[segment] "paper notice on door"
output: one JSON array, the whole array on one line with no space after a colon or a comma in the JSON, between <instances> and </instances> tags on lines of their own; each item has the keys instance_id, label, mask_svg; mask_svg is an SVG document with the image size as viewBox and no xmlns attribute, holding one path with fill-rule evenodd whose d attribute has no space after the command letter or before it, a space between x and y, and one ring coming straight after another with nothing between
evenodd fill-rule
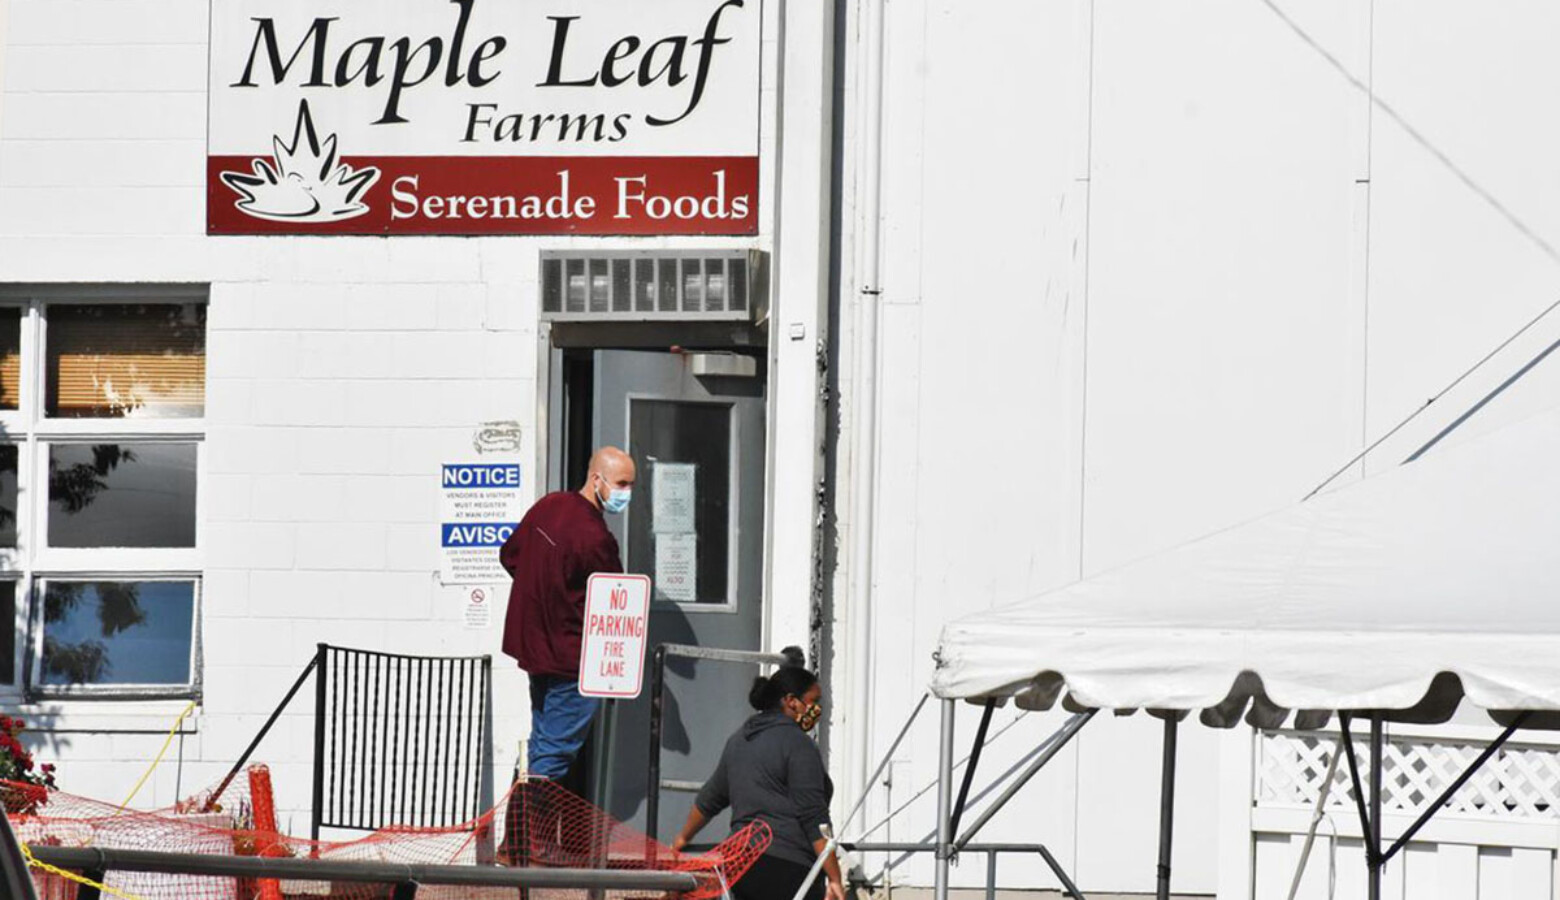
<instances>
[{"instance_id":1,"label":"paper notice on door","mask_svg":"<svg viewBox=\"0 0 1560 900\"><path fill-rule=\"evenodd\" d=\"M653 582L658 599L676 602L697 602L697 536L691 533L681 534L663 534L655 534L655 572Z\"/></svg>"},{"instance_id":2,"label":"paper notice on door","mask_svg":"<svg viewBox=\"0 0 1560 900\"><path fill-rule=\"evenodd\" d=\"M658 462L654 464L652 478L652 528L657 535L674 534L693 534L695 530L696 479L697 465L693 463Z\"/></svg>"}]
</instances>

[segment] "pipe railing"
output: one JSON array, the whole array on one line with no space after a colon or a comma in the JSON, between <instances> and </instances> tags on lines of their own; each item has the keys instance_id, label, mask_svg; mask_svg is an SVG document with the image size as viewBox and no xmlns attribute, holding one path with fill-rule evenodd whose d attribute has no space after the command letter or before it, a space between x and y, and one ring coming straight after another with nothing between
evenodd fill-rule
<instances>
[{"instance_id":1,"label":"pipe railing","mask_svg":"<svg viewBox=\"0 0 1560 900\"><path fill-rule=\"evenodd\" d=\"M41 862L63 869L82 872L90 879L101 882L108 871L126 871L242 878L262 878L388 884L395 885L394 900L412 900L421 885L673 892L689 891L698 884L691 874L665 871L487 867L463 865L414 864L179 853L122 849L43 846L31 845L32 855ZM85 885L77 895L78 900L89 900L98 890Z\"/></svg>"},{"instance_id":2,"label":"pipe railing","mask_svg":"<svg viewBox=\"0 0 1560 900\"><path fill-rule=\"evenodd\" d=\"M1062 884L1064 894L1076 900L1087 900L1045 845L1026 843L972 843L962 846L961 852L986 854L987 860L986 900L995 900L997 888L997 859L999 854L1038 854ZM934 844L903 842L843 842L839 845L850 852L861 853L881 852L907 854L935 852L936 848ZM870 880L863 880L857 883L870 884Z\"/></svg>"},{"instance_id":3,"label":"pipe railing","mask_svg":"<svg viewBox=\"0 0 1560 900\"><path fill-rule=\"evenodd\" d=\"M699 784L680 781L664 782L661 778L661 754L663 737L666 658L670 656L684 658L763 665L782 666L789 661L783 654L736 650L670 643L656 645L652 655L650 686L650 722L645 831L652 839L659 839L658 832L660 793L663 787L679 790L698 790Z\"/></svg>"}]
</instances>

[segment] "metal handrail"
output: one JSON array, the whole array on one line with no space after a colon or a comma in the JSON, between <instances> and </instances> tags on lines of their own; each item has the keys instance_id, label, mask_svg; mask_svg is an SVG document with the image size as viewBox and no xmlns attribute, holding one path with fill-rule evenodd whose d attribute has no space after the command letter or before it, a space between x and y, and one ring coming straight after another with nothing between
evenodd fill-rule
<instances>
[{"instance_id":1,"label":"metal handrail","mask_svg":"<svg viewBox=\"0 0 1560 900\"><path fill-rule=\"evenodd\" d=\"M1034 853L1040 855L1062 886L1064 894L1076 900L1087 900L1045 845L1036 843L969 843L958 849L964 852L985 853L987 857L987 875L986 894L987 900L995 900L997 861L998 853ZM933 852L938 848L932 843L896 842L841 842L840 846L848 851L861 853L882 852L908 854Z\"/></svg>"},{"instance_id":2,"label":"metal handrail","mask_svg":"<svg viewBox=\"0 0 1560 900\"><path fill-rule=\"evenodd\" d=\"M920 852L930 852L935 849L933 844L913 842L846 842L840 842L839 846L849 851L866 853L877 852L913 853ZM961 848L961 852L987 853L992 852L1038 852L1043 845L1035 843L993 842L995 843L973 843Z\"/></svg>"},{"instance_id":3,"label":"metal handrail","mask_svg":"<svg viewBox=\"0 0 1560 900\"><path fill-rule=\"evenodd\" d=\"M386 883L398 885L397 897L413 897L417 885L444 885L535 888L667 891L689 891L698 885L693 875L684 872L550 868L518 868L349 861L181 853L105 848L76 848L38 845L29 847L39 861L61 868L96 873L113 870L232 877Z\"/></svg>"},{"instance_id":4,"label":"metal handrail","mask_svg":"<svg viewBox=\"0 0 1560 900\"><path fill-rule=\"evenodd\" d=\"M719 661L780 666L787 664L787 657L781 654L707 647L670 643L656 645L652 656L650 698L650 721L645 832L653 839L658 839L660 792L663 785L660 777L665 685L665 663L668 656Z\"/></svg>"},{"instance_id":5,"label":"metal handrail","mask_svg":"<svg viewBox=\"0 0 1560 900\"><path fill-rule=\"evenodd\" d=\"M657 650L664 650L665 654L687 658L749 663L761 665L785 665L788 658L781 654L758 651L737 650L671 643L657 644Z\"/></svg>"},{"instance_id":6,"label":"metal handrail","mask_svg":"<svg viewBox=\"0 0 1560 900\"><path fill-rule=\"evenodd\" d=\"M229 786L242 770L254 752L309 677L314 672L320 658L316 654L310 660L297 679L223 779L213 791L201 808L201 812L209 812L214 809Z\"/></svg>"}]
</instances>

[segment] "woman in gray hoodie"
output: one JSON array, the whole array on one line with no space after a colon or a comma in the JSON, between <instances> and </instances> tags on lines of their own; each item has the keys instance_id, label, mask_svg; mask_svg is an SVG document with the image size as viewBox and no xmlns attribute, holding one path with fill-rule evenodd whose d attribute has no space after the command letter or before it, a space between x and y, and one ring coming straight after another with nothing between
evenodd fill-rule
<instances>
[{"instance_id":1,"label":"woman in gray hoodie","mask_svg":"<svg viewBox=\"0 0 1560 900\"><path fill-rule=\"evenodd\" d=\"M821 716L821 686L815 674L798 665L788 665L755 680L749 694L750 705L757 711L727 741L717 768L699 792L687 820L671 847L680 851L711 818L729 806L733 831L760 819L768 824L773 835L771 846L731 889L736 900L792 900L826 843L820 828L830 824L828 808L833 789L817 745L807 735ZM806 897L812 900L845 900L840 864L831 852L824 865L824 879L814 882Z\"/></svg>"}]
</instances>

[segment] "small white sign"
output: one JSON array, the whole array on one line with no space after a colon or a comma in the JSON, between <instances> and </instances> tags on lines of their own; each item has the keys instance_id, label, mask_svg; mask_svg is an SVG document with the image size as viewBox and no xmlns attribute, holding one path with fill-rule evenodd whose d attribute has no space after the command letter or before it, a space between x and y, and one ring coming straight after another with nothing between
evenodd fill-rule
<instances>
[{"instance_id":1,"label":"small white sign","mask_svg":"<svg viewBox=\"0 0 1560 900\"><path fill-rule=\"evenodd\" d=\"M463 622L465 630L485 631L491 626L493 605L497 597L497 591L491 587L475 586L466 591L463 613Z\"/></svg>"},{"instance_id":2,"label":"small white sign","mask_svg":"<svg viewBox=\"0 0 1560 900\"><path fill-rule=\"evenodd\" d=\"M695 534L655 534L655 583L660 593L660 599L676 602L692 603L698 601L697 574L697 538Z\"/></svg>"},{"instance_id":3,"label":"small white sign","mask_svg":"<svg viewBox=\"0 0 1560 900\"><path fill-rule=\"evenodd\" d=\"M643 664L648 633L648 621L651 581L645 575L597 573L588 577L578 685L579 693L586 696L614 698L635 698L641 693Z\"/></svg>"},{"instance_id":4,"label":"small white sign","mask_svg":"<svg viewBox=\"0 0 1560 900\"><path fill-rule=\"evenodd\" d=\"M657 534L678 534L695 532L695 513L697 464L690 463L656 462L653 467L652 482L652 529Z\"/></svg>"}]
</instances>

